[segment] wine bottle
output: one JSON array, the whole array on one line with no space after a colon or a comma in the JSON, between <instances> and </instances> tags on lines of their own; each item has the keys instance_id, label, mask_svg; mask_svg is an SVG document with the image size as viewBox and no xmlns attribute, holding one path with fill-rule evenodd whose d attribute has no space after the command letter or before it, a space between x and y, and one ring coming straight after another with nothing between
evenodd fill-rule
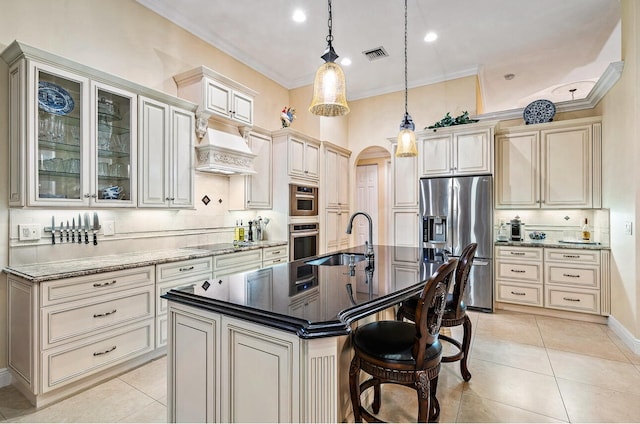
<instances>
[{"instance_id":1,"label":"wine bottle","mask_svg":"<svg viewBox=\"0 0 640 424\"><path fill-rule=\"evenodd\" d=\"M591 234L589 229L588 222L587 218L584 219L584 224L582 228L582 240L585 241L589 241L591 237Z\"/></svg>"},{"instance_id":2,"label":"wine bottle","mask_svg":"<svg viewBox=\"0 0 640 424\"><path fill-rule=\"evenodd\" d=\"M242 220L240 221L239 234L239 241L242 242L243 242L245 237L245 233Z\"/></svg>"}]
</instances>

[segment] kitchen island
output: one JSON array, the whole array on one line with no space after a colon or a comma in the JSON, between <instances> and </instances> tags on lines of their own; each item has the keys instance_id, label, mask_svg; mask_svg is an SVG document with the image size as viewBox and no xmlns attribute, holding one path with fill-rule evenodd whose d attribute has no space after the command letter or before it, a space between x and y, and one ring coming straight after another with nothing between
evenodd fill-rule
<instances>
[{"instance_id":1,"label":"kitchen island","mask_svg":"<svg viewBox=\"0 0 640 424\"><path fill-rule=\"evenodd\" d=\"M162 296L169 301L168 386L168 421L279 422L343 422L351 412L348 385L348 369L352 355L348 336L361 320L393 319L393 306L420 291L428 278L446 258L439 250L375 245L375 258L372 263L363 257L364 246L344 250L345 255L332 254L339 265L320 265L312 258L230 276L226 279L178 287Z\"/></svg>"}]
</instances>

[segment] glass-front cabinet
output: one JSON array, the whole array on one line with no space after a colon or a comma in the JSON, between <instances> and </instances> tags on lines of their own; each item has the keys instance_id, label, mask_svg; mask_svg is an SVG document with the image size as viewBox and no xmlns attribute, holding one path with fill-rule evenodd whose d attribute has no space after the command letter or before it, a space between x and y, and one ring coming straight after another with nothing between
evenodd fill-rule
<instances>
[{"instance_id":1,"label":"glass-front cabinet","mask_svg":"<svg viewBox=\"0 0 640 424\"><path fill-rule=\"evenodd\" d=\"M121 206L135 206L135 158L136 146L135 132L137 96L133 93L99 83L34 62L33 68L35 85L33 106L35 122L35 132L33 154L28 156L38 162L32 167L35 181L28 185L29 203L33 205Z\"/></svg>"}]
</instances>

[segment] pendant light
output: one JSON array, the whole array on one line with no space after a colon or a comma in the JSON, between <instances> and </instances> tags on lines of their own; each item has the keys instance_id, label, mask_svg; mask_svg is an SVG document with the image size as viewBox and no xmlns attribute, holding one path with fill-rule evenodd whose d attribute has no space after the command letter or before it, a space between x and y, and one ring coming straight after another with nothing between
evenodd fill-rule
<instances>
[{"instance_id":1,"label":"pendant light","mask_svg":"<svg viewBox=\"0 0 640 424\"><path fill-rule=\"evenodd\" d=\"M313 97L309 110L314 115L330 117L346 115L350 110L346 100L346 87L344 74L340 66L334 62L339 57L334 50L332 44L333 39L332 32L332 15L331 0L328 0L328 8L329 12L328 25L327 48L321 58L326 61L317 71L315 76Z\"/></svg>"},{"instance_id":2,"label":"pendant light","mask_svg":"<svg viewBox=\"0 0 640 424\"><path fill-rule=\"evenodd\" d=\"M408 112L408 89L407 66L407 0L405 0L405 10L404 21L405 25L404 34L404 56L405 60L404 65L405 95L405 113L400 125L400 131L397 138L397 147L395 155L397 157L414 157L418 155L416 143L415 126L411 117Z\"/></svg>"}]
</instances>

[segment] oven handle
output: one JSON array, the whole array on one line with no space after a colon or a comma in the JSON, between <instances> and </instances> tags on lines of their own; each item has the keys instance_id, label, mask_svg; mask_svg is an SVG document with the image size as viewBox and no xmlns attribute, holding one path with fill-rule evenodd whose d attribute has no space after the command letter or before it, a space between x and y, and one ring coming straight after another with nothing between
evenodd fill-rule
<instances>
[{"instance_id":1,"label":"oven handle","mask_svg":"<svg viewBox=\"0 0 640 424\"><path fill-rule=\"evenodd\" d=\"M315 199L316 196L312 194L295 194L295 198L308 199Z\"/></svg>"},{"instance_id":2,"label":"oven handle","mask_svg":"<svg viewBox=\"0 0 640 424\"><path fill-rule=\"evenodd\" d=\"M316 277L317 276L313 275L309 277L307 277L305 278L300 280L296 280L295 285L299 285L309 283L307 282L313 281Z\"/></svg>"},{"instance_id":3,"label":"oven handle","mask_svg":"<svg viewBox=\"0 0 640 424\"><path fill-rule=\"evenodd\" d=\"M291 235L291 237L300 237L314 235L319 235L319 230L315 230L313 231L302 231L298 232L294 231L290 233Z\"/></svg>"}]
</instances>

